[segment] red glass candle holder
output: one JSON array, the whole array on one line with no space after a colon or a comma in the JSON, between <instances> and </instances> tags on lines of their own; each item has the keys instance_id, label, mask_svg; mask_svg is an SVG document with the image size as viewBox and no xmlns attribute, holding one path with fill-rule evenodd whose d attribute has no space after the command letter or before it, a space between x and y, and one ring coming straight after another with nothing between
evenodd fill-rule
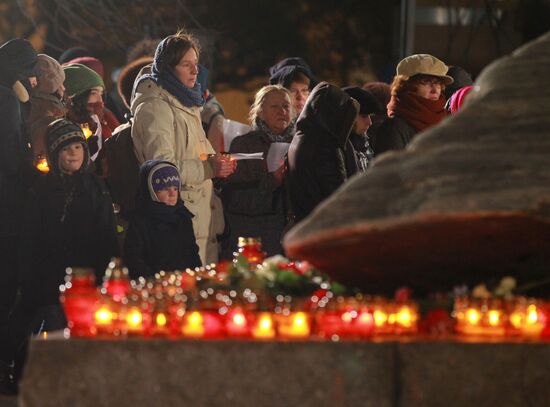
<instances>
[{"instance_id":1,"label":"red glass candle holder","mask_svg":"<svg viewBox=\"0 0 550 407\"><path fill-rule=\"evenodd\" d=\"M95 285L95 276L92 268L69 268L66 269L65 284L60 287L61 294L60 301L63 307L72 337L89 337L93 336L97 333L94 321L94 311L100 298L99 293Z\"/></svg>"},{"instance_id":2,"label":"red glass candle holder","mask_svg":"<svg viewBox=\"0 0 550 407\"><path fill-rule=\"evenodd\" d=\"M106 270L103 283L103 287L105 290L106 294L112 297L114 301L119 301L129 293L131 286L128 274L128 269L122 266L122 261L118 258L112 258Z\"/></svg>"},{"instance_id":3,"label":"red glass candle holder","mask_svg":"<svg viewBox=\"0 0 550 407\"><path fill-rule=\"evenodd\" d=\"M262 251L261 240L260 238L242 237L238 237L238 253L246 258L250 266L253 267L262 263L265 259L265 252Z\"/></svg>"},{"instance_id":4,"label":"red glass candle holder","mask_svg":"<svg viewBox=\"0 0 550 407\"><path fill-rule=\"evenodd\" d=\"M231 307L225 319L226 323L225 327L228 337L235 337L246 338L251 336L251 328L253 321L251 313L245 310L242 306L235 306Z\"/></svg>"}]
</instances>

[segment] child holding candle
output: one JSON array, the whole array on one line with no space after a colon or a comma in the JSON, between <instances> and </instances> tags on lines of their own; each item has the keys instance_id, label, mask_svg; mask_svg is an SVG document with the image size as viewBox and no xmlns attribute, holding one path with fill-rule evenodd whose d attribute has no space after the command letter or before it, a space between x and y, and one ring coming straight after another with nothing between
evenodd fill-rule
<instances>
[{"instance_id":1,"label":"child holding candle","mask_svg":"<svg viewBox=\"0 0 550 407\"><path fill-rule=\"evenodd\" d=\"M38 306L47 305L59 306L59 285L64 283L65 269L70 266L93 267L96 271L96 280L99 282L111 257L117 255L118 251L112 203L105 185L99 177L87 171L89 160L89 154L86 141L81 128L76 124L65 119L58 119L50 124L47 131L47 158L50 169L48 174L40 178L31 190L26 210L27 219L23 227L24 252L21 257L24 267L22 287L24 303Z\"/></svg>"},{"instance_id":2,"label":"child holding candle","mask_svg":"<svg viewBox=\"0 0 550 407\"><path fill-rule=\"evenodd\" d=\"M48 126L46 141L46 153L50 172L38 178L29 193L24 210L25 216L22 227L20 260L21 270L20 288L21 300L10 317L9 326L10 339L8 348L11 358L19 359L25 347L21 346L29 334L66 328L66 320L59 299L59 286L63 284L67 267L93 267L96 272L96 281L100 282L110 258L118 254L113 208L111 200L105 185L97 175L87 172L89 157L87 143L80 127L67 119L57 119Z\"/></svg>"},{"instance_id":3,"label":"child holding candle","mask_svg":"<svg viewBox=\"0 0 550 407\"><path fill-rule=\"evenodd\" d=\"M143 163L140 169L140 180L137 209L130 221L124 247L124 260L129 269L132 279L141 276L147 278L151 277L160 270L170 271L198 267L201 263L193 229L192 219L193 215L184 205L179 193L181 182L179 171L175 165L167 161L157 160L150 160Z\"/></svg>"}]
</instances>

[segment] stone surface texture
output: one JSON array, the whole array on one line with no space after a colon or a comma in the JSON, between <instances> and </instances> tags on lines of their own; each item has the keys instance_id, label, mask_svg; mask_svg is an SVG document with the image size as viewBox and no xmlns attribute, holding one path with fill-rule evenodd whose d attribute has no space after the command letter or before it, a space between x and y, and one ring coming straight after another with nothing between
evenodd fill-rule
<instances>
[{"instance_id":1,"label":"stone surface texture","mask_svg":"<svg viewBox=\"0 0 550 407\"><path fill-rule=\"evenodd\" d=\"M418 135L406 149L381 155L369 171L352 179L286 235L284 242L288 254L308 260L344 283L367 288L381 284L406 284L429 288L447 288L452 284L482 279L484 275L497 276L511 273L522 278L527 273L543 276L550 267L550 105L550 33L486 67L478 78L462 111L433 128Z\"/></svg>"},{"instance_id":2,"label":"stone surface texture","mask_svg":"<svg viewBox=\"0 0 550 407\"><path fill-rule=\"evenodd\" d=\"M366 342L316 342L184 341L154 340L41 340L32 342L28 366L23 379L19 401L19 407L156 406L285 406L408 407L455 406L546 407L550 398L550 347L548 343L526 342L471 343L453 340L389 339Z\"/></svg>"}]
</instances>

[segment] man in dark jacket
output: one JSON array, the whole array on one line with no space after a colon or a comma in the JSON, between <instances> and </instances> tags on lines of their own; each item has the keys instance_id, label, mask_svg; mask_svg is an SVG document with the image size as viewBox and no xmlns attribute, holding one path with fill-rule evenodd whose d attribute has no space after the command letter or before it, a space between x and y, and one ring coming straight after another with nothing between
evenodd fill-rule
<instances>
[{"instance_id":1,"label":"man in dark jacket","mask_svg":"<svg viewBox=\"0 0 550 407\"><path fill-rule=\"evenodd\" d=\"M359 103L352 98L339 88L322 81L313 90L297 123L297 132L290 146L288 154L290 195L292 207L296 221L302 220L321 202L328 197L347 180L347 170L345 160L345 151L350 133L352 129L359 111Z\"/></svg>"},{"instance_id":2,"label":"man in dark jacket","mask_svg":"<svg viewBox=\"0 0 550 407\"><path fill-rule=\"evenodd\" d=\"M0 46L0 111L2 119L2 125L0 129L0 289L0 351L4 348L5 331L7 319L14 303L17 289L17 263L16 259L18 236L18 223L21 219L20 210L23 203L23 198L26 187L30 181L25 174L31 174L30 152L27 146L28 138L24 131L24 123L21 104L29 101L29 92L22 82L26 82L29 87L36 85L36 77L39 72L37 68L37 54L28 41L16 38L11 40ZM0 382L3 378L2 362L0 359Z\"/></svg>"}]
</instances>

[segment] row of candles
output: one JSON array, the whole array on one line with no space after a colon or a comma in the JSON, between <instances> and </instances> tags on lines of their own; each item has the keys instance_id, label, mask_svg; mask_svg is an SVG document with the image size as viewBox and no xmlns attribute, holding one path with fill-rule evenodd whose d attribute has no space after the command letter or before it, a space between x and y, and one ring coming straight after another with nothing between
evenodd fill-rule
<instances>
[{"instance_id":1,"label":"row of candles","mask_svg":"<svg viewBox=\"0 0 550 407\"><path fill-rule=\"evenodd\" d=\"M418 332L419 313L417 305L413 301L397 302L381 298L353 297L334 297L327 291L322 298L312 297L305 302L279 295L272 304L249 289L238 293L234 290L209 288L200 290L195 287L196 280L215 278L215 270L207 268L197 271L162 273L155 282L129 282L125 269L111 262L101 289L95 287L93 274L82 269L68 269L67 282L61 289L61 296L72 337L104 336L121 337L143 336L179 338L211 338L296 339L319 338L330 339L351 338L358 339L381 335L406 335ZM500 336L507 335L540 336L547 321L547 311L541 302L519 299L506 302L461 298L456 301L453 315L456 320L455 330L462 335L483 335Z\"/></svg>"},{"instance_id":2,"label":"row of candles","mask_svg":"<svg viewBox=\"0 0 550 407\"><path fill-rule=\"evenodd\" d=\"M521 297L506 301L499 299L475 299L464 297L455 299L453 315L456 319L455 332L465 335L504 336L518 336L533 337L548 336L545 327L550 324L550 304L539 300Z\"/></svg>"},{"instance_id":3,"label":"row of candles","mask_svg":"<svg viewBox=\"0 0 550 407\"><path fill-rule=\"evenodd\" d=\"M239 293L230 289L197 289L193 283L198 279L211 278L215 272L203 269L202 273L188 272L165 273L154 282L130 282L120 267L111 262L101 289L95 288L93 274L83 269L68 269L66 282L61 288L61 299L72 335L77 337L102 336L162 336L174 338L203 338L306 339L312 337L336 339L342 337L360 338L380 334L408 334L417 332L418 310L413 302L395 303L379 298L372 301L361 298L333 298L331 292L326 292L322 298L312 297L305 302L281 295L273 300L262 298L248 288Z\"/></svg>"}]
</instances>

